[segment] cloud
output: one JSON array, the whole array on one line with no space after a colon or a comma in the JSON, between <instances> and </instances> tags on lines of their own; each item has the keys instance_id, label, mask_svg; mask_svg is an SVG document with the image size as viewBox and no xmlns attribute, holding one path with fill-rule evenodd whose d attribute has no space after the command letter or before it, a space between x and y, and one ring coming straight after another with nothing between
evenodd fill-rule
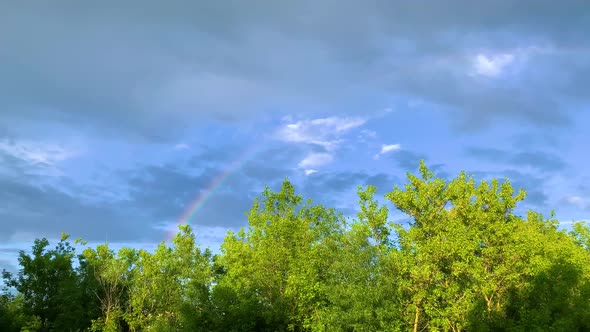
<instances>
[{"instance_id":1,"label":"cloud","mask_svg":"<svg viewBox=\"0 0 590 332\"><path fill-rule=\"evenodd\" d=\"M527 165L533 168L544 171L559 171L564 169L567 167L567 163L558 156L553 154L537 151L529 152L531 151L525 151L523 152L518 152L511 158L511 162L522 165Z\"/></svg>"},{"instance_id":2,"label":"cloud","mask_svg":"<svg viewBox=\"0 0 590 332\"><path fill-rule=\"evenodd\" d=\"M0 236L6 241L14 238L15 234L31 234L37 236L56 237L61 232L67 232L76 237L82 237L88 240L103 240L106 233L114 242L130 238L151 238L154 234L145 230L145 219L127 206L121 202L115 202L93 203L85 201L83 197L68 194L54 186L48 185L38 186L34 178L28 179L13 179L2 177L0 181L3 190L0 194L0 227L4 230ZM138 229L143 229L139 233Z\"/></svg>"},{"instance_id":3,"label":"cloud","mask_svg":"<svg viewBox=\"0 0 590 332\"><path fill-rule=\"evenodd\" d=\"M519 152L494 148L476 147L470 147L465 150L466 154L477 158L481 160L485 160L490 162L508 164L518 166L527 166L538 171L553 172L564 170L569 165L557 155L542 151L517 151Z\"/></svg>"},{"instance_id":4,"label":"cloud","mask_svg":"<svg viewBox=\"0 0 590 332\"><path fill-rule=\"evenodd\" d=\"M263 189L264 184L272 184L291 174L292 170L282 168L277 162L300 156L295 149L288 149L263 151L264 161L255 160L247 161L214 190L210 190L212 181L226 171L228 159L233 161L235 148L227 149L197 151L200 162L187 157L186 161L158 159L154 165L136 155L135 163L126 165L123 169L107 167L100 167L90 172L91 178L80 177L77 171L48 181L45 176L27 173L24 161L10 155L0 154L0 185L3 189L0 193L0 226L3 230L0 235L7 241L15 241L16 234L27 234L31 238L43 236L55 236L64 231L91 241L104 241L106 237L112 242L139 241L161 241L165 236L156 226L164 222L175 222L200 195L207 194L207 200L195 216L194 222L201 226L231 227L244 224L245 219L243 213L251 207L252 194Z\"/></svg>"},{"instance_id":5,"label":"cloud","mask_svg":"<svg viewBox=\"0 0 590 332\"><path fill-rule=\"evenodd\" d=\"M304 196L313 198L314 202L318 202L337 209L345 214L352 215L356 214L358 198L356 192L358 186L372 185L377 187L378 199L382 198L384 194L392 189L394 185L402 183L399 179L389 174L380 172L372 173L361 171L341 171L337 172L319 172L313 176L304 178L301 186L301 190Z\"/></svg>"},{"instance_id":6,"label":"cloud","mask_svg":"<svg viewBox=\"0 0 590 332\"><path fill-rule=\"evenodd\" d=\"M398 151L401 149L401 145L399 144L383 144L379 153L374 156L374 159L379 159L380 156L394 151Z\"/></svg>"},{"instance_id":7,"label":"cloud","mask_svg":"<svg viewBox=\"0 0 590 332\"><path fill-rule=\"evenodd\" d=\"M473 132L496 124L509 138L512 125L528 131L521 144L473 153L474 161L493 163L495 174L506 175L506 169L517 170L514 180L529 189L529 201L546 204L553 189L546 182L551 172L573 171L577 162L548 142L577 124L590 103L586 88L590 70L586 2L493 1L482 3L460 0L442 3L375 0L370 2L354 1L343 6L334 0L286 2L257 0L254 12L251 3L221 2L161 3L129 0L115 8L105 2L94 6L9 2L0 2L0 30L12 32L0 35L0 149L0 225L6 238L17 233L48 234L66 230L99 241L105 232L119 242L138 236L149 241L160 240L162 235L155 225L173 222L242 152L249 143L263 145L262 151L239 165L194 217L202 227L233 227L244 223L242 212L250 206L253 195L265 184L276 186L286 176L302 183L316 197L350 207L356 185L366 183L391 185L390 179L379 170L355 171L353 167L387 167L384 163L367 164L353 151L364 144L370 147L369 157L383 149L381 136L406 124L439 114L452 125L450 134ZM419 161L430 155L405 148L385 155L400 169L416 173ZM391 127L381 119L391 108L397 112L386 116L405 118ZM73 132L90 141L66 139ZM258 136L272 135L271 143L256 140ZM577 188L569 192L582 198L585 189ZM541 137L529 137L531 127ZM427 164L441 173L442 166ZM566 134L560 143L570 143Z\"/></svg>"},{"instance_id":8,"label":"cloud","mask_svg":"<svg viewBox=\"0 0 590 332\"><path fill-rule=\"evenodd\" d=\"M202 202L190 221L201 227L224 227L229 228L242 226L246 221L244 214L251 206L254 197L264 190L265 185L274 186L286 178L294 176L296 170L287 166L299 159L303 152L296 146L270 146L260 151L250 159L241 162L238 167L228 171L228 165L234 162L235 156L240 150L240 146L228 145L217 149L204 147L184 164L171 162L159 165L149 165L131 170L122 174L129 187L128 204L150 220L150 224L172 224L191 206L198 200ZM219 182L215 179L224 178Z\"/></svg>"},{"instance_id":9,"label":"cloud","mask_svg":"<svg viewBox=\"0 0 590 332\"><path fill-rule=\"evenodd\" d=\"M383 173L376 173L378 174L369 175L365 180L363 185L374 185L377 189L377 194L383 196L388 192L391 191L395 184L399 185L403 182L398 178L389 174Z\"/></svg>"},{"instance_id":10,"label":"cloud","mask_svg":"<svg viewBox=\"0 0 590 332\"><path fill-rule=\"evenodd\" d=\"M319 171L312 169L305 169L304 172L306 176L308 176L312 174L316 173Z\"/></svg>"},{"instance_id":11,"label":"cloud","mask_svg":"<svg viewBox=\"0 0 590 332\"><path fill-rule=\"evenodd\" d=\"M434 5L423 2L387 1L355 2L343 7L332 0L319 4L307 0L288 4L259 0L253 13L248 4L219 2L215 4L190 3L150 4L134 0L115 8L104 2L90 9L80 6L66 7L2 2L0 12L0 29L13 32L2 36L0 91L3 124L10 124L15 118L59 121L73 126L84 123L109 131L158 141L175 138L198 120L213 118L229 121L248 119L267 111L287 108L309 116L315 111L339 110L350 115L367 113L367 99L375 110L390 107L392 98L417 100L442 109L464 130L507 118L549 127L568 123L568 112L556 111L569 109L568 101L574 99L587 105L589 100L583 89L590 63L586 61L588 42L582 31L588 30L584 1L571 0L567 4L545 1L542 7L531 1L508 2L496 1L483 5L456 0ZM536 48L548 51L530 53L517 79L520 84L492 85L465 74L465 60L474 55L474 69L482 75L499 75L518 61L509 59L514 50Z\"/></svg>"},{"instance_id":12,"label":"cloud","mask_svg":"<svg viewBox=\"0 0 590 332\"><path fill-rule=\"evenodd\" d=\"M52 170L57 171L56 166L61 162L77 156L81 152L74 150L76 149L64 145L45 142L40 142L25 140L3 139L5 140L0 140L0 153L19 159L28 164L30 167L35 168L40 171L42 169L45 175L50 175Z\"/></svg>"},{"instance_id":13,"label":"cloud","mask_svg":"<svg viewBox=\"0 0 590 332\"><path fill-rule=\"evenodd\" d=\"M381 149L380 154L384 154L401 149L401 145L399 144L393 144L387 145L383 144Z\"/></svg>"},{"instance_id":14,"label":"cloud","mask_svg":"<svg viewBox=\"0 0 590 332\"><path fill-rule=\"evenodd\" d=\"M341 117L332 116L334 117L319 118L308 120L303 120L292 122L292 118L286 118L281 126L275 134L278 140L289 143L302 144L310 145L314 149L321 148L321 152L315 151L310 153L302 160L298 163L298 167L305 170L306 176L318 170L312 169L331 163L334 159L334 152L344 140L346 134L350 131L363 125L367 122L367 118Z\"/></svg>"},{"instance_id":15,"label":"cloud","mask_svg":"<svg viewBox=\"0 0 590 332\"><path fill-rule=\"evenodd\" d=\"M303 120L295 122L283 124L276 134L277 138L285 142L294 143L302 143L322 146L328 150L334 150L342 142L341 137L349 131L365 124L367 120L363 118L331 117L308 120Z\"/></svg>"},{"instance_id":16,"label":"cloud","mask_svg":"<svg viewBox=\"0 0 590 332\"><path fill-rule=\"evenodd\" d=\"M417 172L419 165L421 159L426 159L424 155L414 152L407 150L400 150L395 154L391 156L391 157L401 169L407 172Z\"/></svg>"},{"instance_id":17,"label":"cloud","mask_svg":"<svg viewBox=\"0 0 590 332\"><path fill-rule=\"evenodd\" d=\"M504 54L492 55L478 54L473 61L473 66L476 74L489 77L495 77L500 75L508 65L510 65L514 60L514 54Z\"/></svg>"},{"instance_id":18,"label":"cloud","mask_svg":"<svg viewBox=\"0 0 590 332\"><path fill-rule=\"evenodd\" d=\"M301 169L302 168L306 169L312 167L317 167L325 165L333 161L333 157L331 154L327 153L314 153L310 154L301 161L298 165Z\"/></svg>"}]
</instances>

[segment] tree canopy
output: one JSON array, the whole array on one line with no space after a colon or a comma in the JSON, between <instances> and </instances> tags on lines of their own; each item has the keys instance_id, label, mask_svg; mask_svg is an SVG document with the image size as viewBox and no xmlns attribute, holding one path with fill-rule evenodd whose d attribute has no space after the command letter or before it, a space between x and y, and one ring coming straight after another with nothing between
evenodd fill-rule
<instances>
[{"instance_id":1,"label":"tree canopy","mask_svg":"<svg viewBox=\"0 0 590 332\"><path fill-rule=\"evenodd\" d=\"M590 227L577 222L569 232L559 228L553 214L547 217L530 210L523 217L515 213L516 206L527 197L524 190L515 190L507 179L477 182L464 171L451 180L439 179L421 162L418 174L409 174L404 187L395 186L383 199L407 216L408 223L392 220L389 207L375 198L377 187L358 187L358 215L348 219L340 212L297 195L293 183L285 180L277 193L268 188L256 199L247 215L248 224L237 232L228 232L217 255L198 246L191 226L181 225L171 244L163 242L152 252L142 249L124 248L116 252L106 244L86 248L78 254L65 233L53 249L47 239L36 239L30 252L19 253L19 269L17 273L2 272L6 288L0 298L0 331L8 331L386 331L590 331Z\"/></svg>"}]
</instances>

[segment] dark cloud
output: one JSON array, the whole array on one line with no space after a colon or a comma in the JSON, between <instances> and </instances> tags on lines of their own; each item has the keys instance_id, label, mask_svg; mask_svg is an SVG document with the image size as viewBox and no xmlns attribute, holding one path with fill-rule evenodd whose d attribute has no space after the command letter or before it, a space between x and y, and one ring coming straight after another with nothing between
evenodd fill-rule
<instances>
[{"instance_id":1,"label":"dark cloud","mask_svg":"<svg viewBox=\"0 0 590 332\"><path fill-rule=\"evenodd\" d=\"M589 29L585 1L495 1L484 4L458 0L435 4L423 1L355 1L344 5L336 1L283 3L262 0L247 4L231 1L210 3L177 1L165 3L129 1L124 4L83 6L64 1L31 4L3 2L0 6L0 30L7 32L0 36L0 61L1 119L6 125L13 117L26 116L38 121L53 120L98 124L110 129L138 133L152 140L168 139L205 115L227 120L239 119L287 104L304 111L311 105L344 111L360 101L384 94L416 98L451 111L461 129L470 130L507 117L545 126L568 123L569 101L588 106L583 73L590 71L587 39L584 32ZM478 52L515 53L518 85L470 76L472 58Z\"/></svg>"},{"instance_id":2,"label":"dark cloud","mask_svg":"<svg viewBox=\"0 0 590 332\"><path fill-rule=\"evenodd\" d=\"M296 170L292 168L287 168L281 165L266 164L260 160L256 162L251 162L243 166L240 172L240 176L245 176L254 188L259 188L265 186L272 186L286 179L293 179L296 175Z\"/></svg>"},{"instance_id":3,"label":"dark cloud","mask_svg":"<svg viewBox=\"0 0 590 332\"><path fill-rule=\"evenodd\" d=\"M246 214L252 206L253 199L248 196L248 191L243 188L233 188L233 192L220 192L212 193L210 197L206 199L202 208L195 212L190 221L198 226L215 227L221 227L225 229L236 228L245 225L247 222Z\"/></svg>"},{"instance_id":4,"label":"dark cloud","mask_svg":"<svg viewBox=\"0 0 590 332\"><path fill-rule=\"evenodd\" d=\"M526 165L540 170L549 171L558 171L563 170L567 166L566 162L559 157L555 155L550 154L538 151L533 152L522 152L516 153L513 157L511 161L518 165Z\"/></svg>"},{"instance_id":5,"label":"dark cloud","mask_svg":"<svg viewBox=\"0 0 590 332\"><path fill-rule=\"evenodd\" d=\"M290 144L288 145L272 146L257 153L241 167L240 171L246 176L252 180L254 185L266 184L270 184L277 181L281 181L285 178L290 178L295 176L297 171L293 166L297 164L305 155L307 151L306 146Z\"/></svg>"},{"instance_id":6,"label":"dark cloud","mask_svg":"<svg viewBox=\"0 0 590 332\"><path fill-rule=\"evenodd\" d=\"M368 176L364 182L364 185L374 185L377 189L377 195L382 196L393 189L394 185L400 184L400 180L393 176L382 173L377 174Z\"/></svg>"},{"instance_id":7,"label":"dark cloud","mask_svg":"<svg viewBox=\"0 0 590 332\"><path fill-rule=\"evenodd\" d=\"M371 174L363 172L351 172L343 171L328 173L318 172L306 177L302 185L302 191L306 197L311 198L328 206L332 207L336 207L343 212L351 205L350 198L354 199L352 205L356 206L355 194L358 186L375 185L378 190L378 196L382 196L386 192L390 191L394 184L399 184L399 179L384 173Z\"/></svg>"},{"instance_id":8,"label":"dark cloud","mask_svg":"<svg viewBox=\"0 0 590 332\"><path fill-rule=\"evenodd\" d=\"M151 236L149 229L145 229L145 221L138 216L126 211L124 203L114 202L99 204L91 204L76 196L70 195L52 186L38 186L21 179L14 179L3 177L0 180L0 185L3 189L0 195L0 226L3 230L1 236L5 241L17 232L30 233L40 237L57 237L63 231L71 234L75 237L79 236L89 240L104 240L106 236L113 241L126 240L132 237L143 239Z\"/></svg>"},{"instance_id":9,"label":"dark cloud","mask_svg":"<svg viewBox=\"0 0 590 332\"><path fill-rule=\"evenodd\" d=\"M174 219L182 214L183 208L189 206L192 200L196 199L202 192L206 190L210 182L212 182L216 175L213 170L205 171L203 174L195 175L186 174L179 169L171 165L164 166L149 166L138 170L128 179L130 202L131 206L136 206L137 209L154 217L158 220L165 220Z\"/></svg>"},{"instance_id":10,"label":"dark cloud","mask_svg":"<svg viewBox=\"0 0 590 332\"><path fill-rule=\"evenodd\" d=\"M37 170L23 160L0 152L0 186L4 189L0 193L0 225L4 231L0 236L7 240L16 233L26 233L36 237L56 237L63 231L90 241L103 241L107 239L111 242L138 241L158 241L163 238L162 231L158 229L158 225L175 222L198 200L203 201L191 220L200 226L229 228L243 225L246 221L244 214L251 206L254 197L262 191L265 185L273 185L294 174L294 169L283 165L296 161L301 151L290 147L264 149L247 160L236 160L236 153L244 149L229 145L226 149L204 149L186 162L178 162L158 165L140 163L127 170L105 169L100 172L108 174L109 180L107 184L90 182L80 183L69 177L46 177L27 170Z\"/></svg>"},{"instance_id":11,"label":"dark cloud","mask_svg":"<svg viewBox=\"0 0 590 332\"><path fill-rule=\"evenodd\" d=\"M559 148L563 143L559 136L554 133L548 136L546 131L542 131L538 133L532 133L532 132L517 134L512 137L513 146L520 150L530 150L531 148L535 148L540 145L545 146L552 148Z\"/></svg>"},{"instance_id":12,"label":"dark cloud","mask_svg":"<svg viewBox=\"0 0 590 332\"><path fill-rule=\"evenodd\" d=\"M554 172L563 170L567 167L567 163L560 157L554 154L541 151L523 151L515 152L508 150L503 150L495 148L470 147L466 149L466 153L481 160L497 163L509 164L516 166L527 166L540 171L550 172Z\"/></svg>"},{"instance_id":13,"label":"dark cloud","mask_svg":"<svg viewBox=\"0 0 590 332\"><path fill-rule=\"evenodd\" d=\"M500 161L508 159L507 157L510 153L504 150L493 148L474 147L470 147L465 150L467 154L478 158L483 159L490 161Z\"/></svg>"},{"instance_id":14,"label":"dark cloud","mask_svg":"<svg viewBox=\"0 0 590 332\"><path fill-rule=\"evenodd\" d=\"M390 174L360 171L320 172L304 177L297 165L309 152L324 153L326 148L316 144L274 145L256 138L272 134L274 124L256 122L247 134L239 131L264 112L297 114L302 120L324 114L368 112L414 101L418 108L446 112L455 129L471 133L493 123L527 124L543 134L515 136L513 150L472 148L466 152L476 159L510 165L517 169L475 173L482 178L508 176L515 187L524 187L529 193L526 203L541 208L548 200L545 173L568 170L568 163L538 146L556 149L567 143L556 137L568 130L572 114L588 109L587 78L590 73L590 46L586 31L590 30L586 0L554 1L544 0L475 2L464 0L440 2L371 0L346 2L305 0L291 3L264 0L207 2L201 1L128 1L112 6L102 3L89 5L60 0L49 2L0 2L0 90L0 137L38 139L68 134L96 141L97 150L77 169L93 163L117 143L101 148L101 137L151 149L153 141L171 146L197 133L199 145L189 139L180 159L156 156L161 146L154 150L154 157L137 156L124 172L109 166L98 173L110 180L103 183L82 183L89 172L50 177L42 175L53 170L51 165L34 164L11 155L0 153L0 240L6 240L18 232L54 238L62 230L93 241L159 241L163 237L157 225L174 222L203 194L208 198L194 216L195 224L210 227L236 227L245 223L244 215L265 184L275 189L286 176L307 196L352 215L356 185L376 184L381 195L402 181ZM403 149L386 156L401 170L417 174L420 158L437 176L448 178L447 167L419 152ZM511 60L498 74L480 76L473 70L477 54L485 57L508 56ZM359 142L343 141L335 157L354 152ZM250 143L264 147L258 153L242 158ZM579 181L579 192L586 193L589 181ZM223 179L213 191L215 179Z\"/></svg>"},{"instance_id":15,"label":"dark cloud","mask_svg":"<svg viewBox=\"0 0 590 332\"><path fill-rule=\"evenodd\" d=\"M334 173L315 173L308 177L306 183L306 188L313 188L312 192L318 192L322 189L326 190L326 194L330 195L336 193L340 193L347 190L356 188L359 184L360 186L368 176L366 173L358 172L340 172Z\"/></svg>"},{"instance_id":16,"label":"dark cloud","mask_svg":"<svg viewBox=\"0 0 590 332\"><path fill-rule=\"evenodd\" d=\"M546 193L546 184L543 178L532 175L529 173L525 173L513 170L505 170L499 174L501 174L509 179L516 190L523 189L527 192L526 202L541 208L547 208L547 201L548 197Z\"/></svg>"},{"instance_id":17,"label":"dark cloud","mask_svg":"<svg viewBox=\"0 0 590 332\"><path fill-rule=\"evenodd\" d=\"M163 166L152 166L141 169L129 180L130 192L130 200L129 205L142 212L154 220L175 222L198 202L200 206L195 211L192 221L201 226L213 226L230 227L243 224L244 214L249 208L252 202L249 196L249 182L238 172L227 174L224 169L207 169L197 175L187 173L171 165Z\"/></svg>"},{"instance_id":18,"label":"dark cloud","mask_svg":"<svg viewBox=\"0 0 590 332\"><path fill-rule=\"evenodd\" d=\"M392 154L391 153L391 157L398 166L404 171L412 173L417 172L419 168L419 164L421 159L426 159L424 155L407 150L401 150L396 152Z\"/></svg>"},{"instance_id":19,"label":"dark cloud","mask_svg":"<svg viewBox=\"0 0 590 332\"><path fill-rule=\"evenodd\" d=\"M148 166L129 172L127 176L130 189L130 205L142 211L149 211L148 215L159 220L178 220L183 213L197 201L203 202L194 214L194 221L201 226L237 227L245 223L244 213L251 207L254 197L260 194L265 186L275 186L285 179L295 175L295 170L284 165L294 163L300 151L293 147L271 147L255 153L246 160L236 160L236 154L242 150L234 145L226 148L214 149L209 148L191 158L186 166L169 164L158 166Z\"/></svg>"}]
</instances>

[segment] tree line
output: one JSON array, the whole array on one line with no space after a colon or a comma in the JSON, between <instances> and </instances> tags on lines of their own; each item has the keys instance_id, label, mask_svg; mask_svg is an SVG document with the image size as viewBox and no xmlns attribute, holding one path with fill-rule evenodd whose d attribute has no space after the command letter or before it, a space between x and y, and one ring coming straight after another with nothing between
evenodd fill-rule
<instances>
[{"instance_id":1,"label":"tree line","mask_svg":"<svg viewBox=\"0 0 590 332\"><path fill-rule=\"evenodd\" d=\"M346 218L335 209L316 204L296 194L293 185L286 179L277 193L266 188L247 214L248 226L236 233L228 232L217 256L197 246L191 226L183 225L170 245L163 242L152 253L142 249L124 248L116 252L105 243L78 253L65 234L53 248L45 238L35 240L30 253L19 253L19 273L2 272L6 288L0 298L0 331L415 331L590 331L590 229L581 223L574 224L572 232L560 229L552 213L548 218L531 210L524 216L515 215L514 208L527 196L523 190L515 191L508 180L477 181L463 172L450 181L438 178L421 162L419 175L408 174L406 186L395 188L384 196L411 221L403 224L391 221L388 208L375 199L376 187L358 187L358 214L356 218Z\"/></svg>"}]
</instances>

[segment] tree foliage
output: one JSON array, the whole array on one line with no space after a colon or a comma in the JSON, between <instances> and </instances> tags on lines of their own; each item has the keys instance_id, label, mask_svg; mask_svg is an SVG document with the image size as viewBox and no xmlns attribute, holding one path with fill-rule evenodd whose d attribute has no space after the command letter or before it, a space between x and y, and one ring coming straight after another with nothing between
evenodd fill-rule
<instances>
[{"instance_id":1,"label":"tree foliage","mask_svg":"<svg viewBox=\"0 0 590 332\"><path fill-rule=\"evenodd\" d=\"M407 217L404 223L392 221L389 207L375 197L377 187L358 187L358 215L347 219L338 211L313 202L297 194L292 183L285 179L279 191L265 190L247 214L247 226L236 232L228 232L217 256L198 247L192 228L183 224L171 243L162 243L153 251L123 247L117 253L106 244L86 248L78 255L65 234L53 249L46 239L36 239L30 251L19 253L20 270L15 274L3 272L6 289L0 297L0 331L7 331L437 331L590 331L590 228L577 222L569 233L560 229L552 213L548 218L531 210L523 216L515 214L516 206L527 197L524 191L514 189L508 180L477 181L463 172L450 181L437 177L421 162L418 175L408 174L408 183L385 194L385 201Z\"/></svg>"}]
</instances>

